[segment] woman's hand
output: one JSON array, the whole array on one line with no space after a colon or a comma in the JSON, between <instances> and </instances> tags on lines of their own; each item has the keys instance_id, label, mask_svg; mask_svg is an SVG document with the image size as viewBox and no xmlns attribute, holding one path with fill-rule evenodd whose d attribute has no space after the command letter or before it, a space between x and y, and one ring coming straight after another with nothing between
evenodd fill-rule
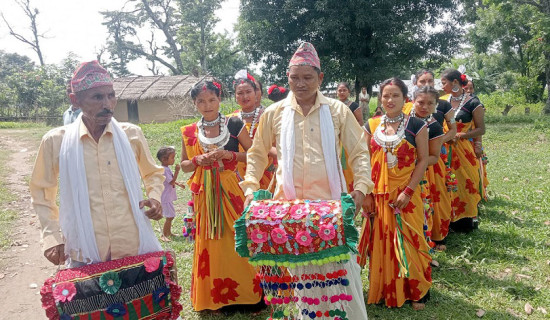
<instances>
[{"instance_id":1,"label":"woman's hand","mask_svg":"<svg viewBox=\"0 0 550 320\"><path fill-rule=\"evenodd\" d=\"M209 156L209 154L203 154L194 157L195 161L193 162L200 166L210 166L214 162Z\"/></svg>"},{"instance_id":2,"label":"woman's hand","mask_svg":"<svg viewBox=\"0 0 550 320\"><path fill-rule=\"evenodd\" d=\"M457 132L455 136L451 141L454 143L456 143L458 140L462 139L465 133L461 132Z\"/></svg>"},{"instance_id":3,"label":"woman's hand","mask_svg":"<svg viewBox=\"0 0 550 320\"><path fill-rule=\"evenodd\" d=\"M226 150L220 149L219 149L209 153L208 156L214 163L214 161L223 160L228 160L232 159L233 156L231 152Z\"/></svg>"},{"instance_id":4,"label":"woman's hand","mask_svg":"<svg viewBox=\"0 0 550 320\"><path fill-rule=\"evenodd\" d=\"M474 147L474 151L477 158L479 158L483 156L483 149L481 144L479 144L475 143Z\"/></svg>"},{"instance_id":5,"label":"woman's hand","mask_svg":"<svg viewBox=\"0 0 550 320\"><path fill-rule=\"evenodd\" d=\"M410 196L406 194L403 192L401 192L398 197L396 201L395 200L394 205L396 208L403 209L407 206L410 200Z\"/></svg>"}]
</instances>

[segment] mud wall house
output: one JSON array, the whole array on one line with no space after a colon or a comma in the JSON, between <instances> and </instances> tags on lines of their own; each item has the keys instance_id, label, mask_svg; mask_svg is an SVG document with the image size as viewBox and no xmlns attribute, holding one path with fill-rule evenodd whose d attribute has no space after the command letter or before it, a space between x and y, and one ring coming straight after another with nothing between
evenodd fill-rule
<instances>
[{"instance_id":1,"label":"mud wall house","mask_svg":"<svg viewBox=\"0 0 550 320\"><path fill-rule=\"evenodd\" d=\"M195 116L196 111L190 99L190 90L197 82L201 81L204 77L195 77L191 75L180 75L176 76L150 76L122 77L114 80L114 89L116 93L118 101L115 110L114 115L117 120L138 123L166 122L182 118Z\"/></svg>"}]
</instances>

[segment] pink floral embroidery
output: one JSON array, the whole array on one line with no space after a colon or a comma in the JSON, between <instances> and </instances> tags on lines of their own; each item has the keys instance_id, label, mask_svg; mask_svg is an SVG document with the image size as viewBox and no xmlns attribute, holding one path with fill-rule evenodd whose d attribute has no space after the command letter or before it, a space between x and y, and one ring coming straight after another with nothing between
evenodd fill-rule
<instances>
[{"instance_id":1,"label":"pink floral embroidery","mask_svg":"<svg viewBox=\"0 0 550 320\"><path fill-rule=\"evenodd\" d=\"M331 223L320 225L318 234L321 239L325 241L329 241L333 239L336 235L336 232L333 224Z\"/></svg>"},{"instance_id":2,"label":"pink floral embroidery","mask_svg":"<svg viewBox=\"0 0 550 320\"><path fill-rule=\"evenodd\" d=\"M303 246L308 246L310 245L312 241L312 237L310 235L307 231L300 231L296 233L296 242Z\"/></svg>"},{"instance_id":3,"label":"pink floral embroidery","mask_svg":"<svg viewBox=\"0 0 550 320\"><path fill-rule=\"evenodd\" d=\"M253 215L255 218L264 219L269 215L269 209L268 207L264 205L262 205L254 207L253 211Z\"/></svg>"},{"instance_id":4,"label":"pink floral embroidery","mask_svg":"<svg viewBox=\"0 0 550 320\"><path fill-rule=\"evenodd\" d=\"M288 239L287 233L283 229L279 228L274 228L271 232L271 237L273 241L274 242L278 244L282 244L286 242Z\"/></svg>"},{"instance_id":5,"label":"pink floral embroidery","mask_svg":"<svg viewBox=\"0 0 550 320\"><path fill-rule=\"evenodd\" d=\"M304 206L300 205L296 205L292 207L290 215L292 219L298 220L303 218L307 213L307 212Z\"/></svg>"},{"instance_id":6,"label":"pink floral embroidery","mask_svg":"<svg viewBox=\"0 0 550 320\"><path fill-rule=\"evenodd\" d=\"M282 219L287 213L288 209L281 205L277 205L272 207L271 206L270 215L272 219Z\"/></svg>"},{"instance_id":7,"label":"pink floral embroidery","mask_svg":"<svg viewBox=\"0 0 550 320\"><path fill-rule=\"evenodd\" d=\"M53 292L54 297L55 301L60 302L66 302L71 301L76 294L76 288L73 282L64 282L63 283L59 283L54 287Z\"/></svg>"},{"instance_id":8,"label":"pink floral embroidery","mask_svg":"<svg viewBox=\"0 0 550 320\"><path fill-rule=\"evenodd\" d=\"M158 257L153 257L149 258L144 261L145 270L149 273L156 271L159 268L160 264L160 258Z\"/></svg>"},{"instance_id":9,"label":"pink floral embroidery","mask_svg":"<svg viewBox=\"0 0 550 320\"><path fill-rule=\"evenodd\" d=\"M267 241L267 233L258 229L254 229L251 234L251 240L256 243L262 243L266 241Z\"/></svg>"}]
</instances>

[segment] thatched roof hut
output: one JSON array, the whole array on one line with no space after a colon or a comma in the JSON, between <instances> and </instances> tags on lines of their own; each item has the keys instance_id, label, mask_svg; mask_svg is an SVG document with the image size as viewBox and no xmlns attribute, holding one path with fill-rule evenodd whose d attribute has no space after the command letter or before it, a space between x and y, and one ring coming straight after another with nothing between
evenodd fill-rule
<instances>
[{"instance_id":1,"label":"thatched roof hut","mask_svg":"<svg viewBox=\"0 0 550 320\"><path fill-rule=\"evenodd\" d=\"M204 79L210 79L210 76L197 77L190 75L178 75L176 76L149 76L123 77L114 79L114 89L116 93L118 101L115 111L115 117L121 121L129 121L137 123L160 122L170 121L180 118L196 116L196 114L189 95L191 88L197 83Z\"/></svg>"}]
</instances>

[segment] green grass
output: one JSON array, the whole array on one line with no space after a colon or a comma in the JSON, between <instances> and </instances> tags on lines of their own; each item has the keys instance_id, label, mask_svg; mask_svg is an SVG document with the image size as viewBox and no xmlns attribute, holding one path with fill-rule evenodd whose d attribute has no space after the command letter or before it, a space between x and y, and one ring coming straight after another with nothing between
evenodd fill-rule
<instances>
[{"instance_id":1,"label":"green grass","mask_svg":"<svg viewBox=\"0 0 550 320\"><path fill-rule=\"evenodd\" d=\"M0 122L0 129L15 129L36 128L46 128L46 125L42 123L30 122Z\"/></svg>"}]
</instances>

